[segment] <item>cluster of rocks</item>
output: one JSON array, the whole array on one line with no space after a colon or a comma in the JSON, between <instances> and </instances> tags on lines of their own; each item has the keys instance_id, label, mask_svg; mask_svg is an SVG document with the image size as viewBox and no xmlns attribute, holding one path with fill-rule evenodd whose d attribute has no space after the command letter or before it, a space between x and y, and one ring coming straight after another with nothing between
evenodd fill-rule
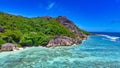
<instances>
[{"instance_id":1,"label":"cluster of rocks","mask_svg":"<svg viewBox=\"0 0 120 68\"><path fill-rule=\"evenodd\" d=\"M48 47L59 46L60 45L69 46L74 44L78 44L82 42L82 40L87 39L87 35L86 35L79 31L78 30L77 26L75 26L73 22L68 19L64 16L60 16L55 19L57 20L63 25L68 28L71 32L78 35L78 37L74 38L69 37L65 36L58 36L53 39L50 41L49 42L47 46Z\"/></svg>"},{"instance_id":2,"label":"cluster of rocks","mask_svg":"<svg viewBox=\"0 0 120 68\"><path fill-rule=\"evenodd\" d=\"M50 41L49 42L47 46L48 47L63 46L69 46L74 44L78 44L82 42L83 39L78 36L79 37L73 38L65 36L59 36L57 37L56 37Z\"/></svg>"},{"instance_id":3,"label":"cluster of rocks","mask_svg":"<svg viewBox=\"0 0 120 68\"><path fill-rule=\"evenodd\" d=\"M47 46L48 47L61 45L65 45L68 46L74 43L73 41L75 41L71 38L66 36L61 36L63 37L56 37L49 42Z\"/></svg>"}]
</instances>

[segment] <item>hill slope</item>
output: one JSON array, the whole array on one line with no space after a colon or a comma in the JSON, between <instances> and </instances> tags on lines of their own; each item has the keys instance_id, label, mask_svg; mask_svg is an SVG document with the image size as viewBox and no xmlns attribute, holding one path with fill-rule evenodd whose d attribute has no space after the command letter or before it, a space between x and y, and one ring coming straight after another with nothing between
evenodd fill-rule
<instances>
[{"instance_id":1,"label":"hill slope","mask_svg":"<svg viewBox=\"0 0 120 68\"><path fill-rule=\"evenodd\" d=\"M63 37L65 36L71 38L75 38L79 36L81 39L83 35L87 35L89 33L84 31L79 29L79 28L75 26L73 22L68 19L61 16L57 17L58 18L46 17L40 17L30 18L19 16L17 16L1 12L0 13L0 45L8 42L18 44L22 46L34 46L32 45L36 46L40 45L45 46L49 43L50 40L55 38L56 37ZM68 24L65 24L66 23Z\"/></svg>"}]
</instances>

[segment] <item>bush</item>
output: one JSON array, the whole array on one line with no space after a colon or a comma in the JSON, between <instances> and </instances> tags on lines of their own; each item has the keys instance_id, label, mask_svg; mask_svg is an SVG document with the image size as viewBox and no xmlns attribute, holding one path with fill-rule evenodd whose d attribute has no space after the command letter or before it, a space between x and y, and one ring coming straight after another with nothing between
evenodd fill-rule
<instances>
[{"instance_id":1,"label":"bush","mask_svg":"<svg viewBox=\"0 0 120 68\"><path fill-rule=\"evenodd\" d=\"M20 40L20 44L24 46L27 45L31 46L32 45L36 46L40 45L44 45L48 43L50 39L49 37L44 34L40 32L39 33L33 32L29 32L31 33L26 33L22 36Z\"/></svg>"},{"instance_id":2,"label":"bush","mask_svg":"<svg viewBox=\"0 0 120 68\"><path fill-rule=\"evenodd\" d=\"M0 39L0 50L3 43L4 45L6 42L4 40Z\"/></svg>"},{"instance_id":3,"label":"bush","mask_svg":"<svg viewBox=\"0 0 120 68\"><path fill-rule=\"evenodd\" d=\"M19 43L20 39L20 38L22 35L22 33L21 32L17 30L11 31L12 30L8 30L4 33L0 33L0 38L5 41L8 42L15 43Z\"/></svg>"}]
</instances>

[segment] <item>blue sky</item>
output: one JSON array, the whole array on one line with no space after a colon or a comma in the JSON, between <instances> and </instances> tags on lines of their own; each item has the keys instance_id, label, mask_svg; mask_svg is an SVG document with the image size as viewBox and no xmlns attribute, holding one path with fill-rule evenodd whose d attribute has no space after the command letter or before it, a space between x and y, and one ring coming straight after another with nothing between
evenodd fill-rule
<instances>
[{"instance_id":1,"label":"blue sky","mask_svg":"<svg viewBox=\"0 0 120 68\"><path fill-rule=\"evenodd\" d=\"M0 0L0 11L1 11L17 15L20 15L28 17L45 16L50 16L54 17L59 16L66 16L74 22L79 27L85 30L89 31L112 32L120 32L120 0Z\"/></svg>"}]
</instances>

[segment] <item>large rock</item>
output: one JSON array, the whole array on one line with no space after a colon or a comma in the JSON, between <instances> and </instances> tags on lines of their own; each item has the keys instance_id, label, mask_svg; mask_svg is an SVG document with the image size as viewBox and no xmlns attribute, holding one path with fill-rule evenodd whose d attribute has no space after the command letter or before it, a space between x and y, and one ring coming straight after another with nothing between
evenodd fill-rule
<instances>
[{"instance_id":1,"label":"large rock","mask_svg":"<svg viewBox=\"0 0 120 68\"><path fill-rule=\"evenodd\" d=\"M57 20L63 25L68 28L71 32L78 35L82 38L86 38L87 36L78 30L79 28L70 20L66 17L64 16L60 16L55 19Z\"/></svg>"},{"instance_id":2,"label":"large rock","mask_svg":"<svg viewBox=\"0 0 120 68\"><path fill-rule=\"evenodd\" d=\"M84 34L77 29L80 29L76 27L78 26L74 25L74 23L70 20L68 19L64 16L60 16L55 19L60 22L60 23L66 27L73 33L79 36L75 38L73 38L65 36L60 36L53 38L55 39L50 40L47 46L48 47L59 46L60 45L69 46L74 44L78 44L82 42L82 40L87 39L87 35Z\"/></svg>"},{"instance_id":3,"label":"large rock","mask_svg":"<svg viewBox=\"0 0 120 68\"><path fill-rule=\"evenodd\" d=\"M11 51L19 49L18 48L15 44L9 43L5 43L7 44L3 44L1 48L2 51Z\"/></svg>"},{"instance_id":4,"label":"large rock","mask_svg":"<svg viewBox=\"0 0 120 68\"><path fill-rule=\"evenodd\" d=\"M83 40L79 37L73 38L65 36L59 36L57 37L56 37L50 41L49 42L47 46L48 47L61 46L69 46L75 44L81 43L82 41Z\"/></svg>"},{"instance_id":5,"label":"large rock","mask_svg":"<svg viewBox=\"0 0 120 68\"><path fill-rule=\"evenodd\" d=\"M65 17L66 16L60 16L55 19L57 20L66 27L70 30L72 30L70 31L76 34L80 33L79 32L73 22Z\"/></svg>"}]
</instances>

